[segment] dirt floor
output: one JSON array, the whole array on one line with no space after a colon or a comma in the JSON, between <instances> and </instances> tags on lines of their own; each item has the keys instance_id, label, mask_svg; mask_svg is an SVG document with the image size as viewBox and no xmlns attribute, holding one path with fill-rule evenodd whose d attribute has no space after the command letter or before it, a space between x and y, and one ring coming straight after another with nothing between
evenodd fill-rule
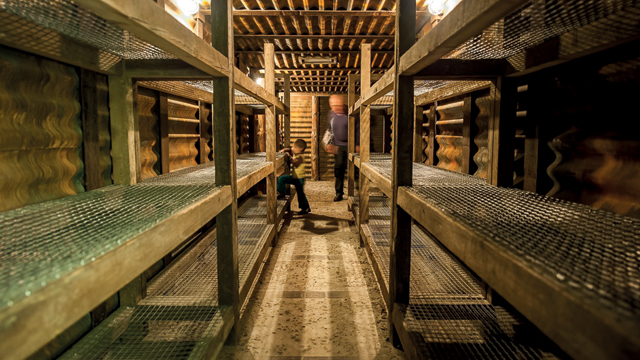
<instances>
[{"instance_id":1,"label":"dirt floor","mask_svg":"<svg viewBox=\"0 0 640 360\"><path fill-rule=\"evenodd\" d=\"M313 213L303 216L294 215L285 225L248 303L240 323L239 338L235 346L224 346L219 359L278 359L283 360L312 359L403 359L402 351L395 349L387 339L387 313L372 269L364 249L359 248L357 235L346 201L334 202L333 182L307 182L305 189ZM295 199L292 210L299 210Z\"/></svg>"}]
</instances>

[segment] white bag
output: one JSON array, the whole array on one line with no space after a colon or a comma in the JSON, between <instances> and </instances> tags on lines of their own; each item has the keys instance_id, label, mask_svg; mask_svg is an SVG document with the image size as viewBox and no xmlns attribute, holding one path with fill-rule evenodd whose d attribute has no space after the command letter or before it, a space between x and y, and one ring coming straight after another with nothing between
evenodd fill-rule
<instances>
[{"instance_id":1,"label":"white bag","mask_svg":"<svg viewBox=\"0 0 640 360\"><path fill-rule=\"evenodd\" d=\"M337 146L334 145L335 139L334 140L333 125L333 119L332 117L330 121L331 127L331 128L326 130L321 141L322 141L324 148L326 152L336 154L337 152Z\"/></svg>"}]
</instances>

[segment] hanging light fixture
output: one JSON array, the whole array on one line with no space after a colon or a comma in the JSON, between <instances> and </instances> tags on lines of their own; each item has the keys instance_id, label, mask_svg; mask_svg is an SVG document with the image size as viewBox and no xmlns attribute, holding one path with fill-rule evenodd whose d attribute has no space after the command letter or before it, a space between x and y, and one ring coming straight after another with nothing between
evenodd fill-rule
<instances>
[{"instance_id":1,"label":"hanging light fixture","mask_svg":"<svg viewBox=\"0 0 640 360\"><path fill-rule=\"evenodd\" d=\"M175 0L175 2L177 6L183 14L187 15L192 16L197 14L199 10L199 4L197 1L193 0Z\"/></svg>"},{"instance_id":2,"label":"hanging light fixture","mask_svg":"<svg viewBox=\"0 0 640 360\"><path fill-rule=\"evenodd\" d=\"M441 15L444 13L446 0L429 0L428 3L428 10L431 14L436 15Z\"/></svg>"}]
</instances>

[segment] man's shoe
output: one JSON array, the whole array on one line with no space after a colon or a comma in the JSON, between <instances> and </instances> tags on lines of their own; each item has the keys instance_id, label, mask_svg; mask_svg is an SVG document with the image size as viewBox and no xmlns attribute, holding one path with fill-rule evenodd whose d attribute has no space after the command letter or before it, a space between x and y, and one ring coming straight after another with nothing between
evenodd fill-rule
<instances>
[{"instance_id":1,"label":"man's shoe","mask_svg":"<svg viewBox=\"0 0 640 360\"><path fill-rule=\"evenodd\" d=\"M343 199L342 195L339 194L334 197L334 201L337 202L343 200Z\"/></svg>"},{"instance_id":2,"label":"man's shoe","mask_svg":"<svg viewBox=\"0 0 640 360\"><path fill-rule=\"evenodd\" d=\"M311 210L309 207L308 209L302 210L301 210L295 214L299 215L305 215L311 212Z\"/></svg>"},{"instance_id":3,"label":"man's shoe","mask_svg":"<svg viewBox=\"0 0 640 360\"><path fill-rule=\"evenodd\" d=\"M284 193L282 193L278 192L277 197L277 199L284 199L286 197Z\"/></svg>"}]
</instances>

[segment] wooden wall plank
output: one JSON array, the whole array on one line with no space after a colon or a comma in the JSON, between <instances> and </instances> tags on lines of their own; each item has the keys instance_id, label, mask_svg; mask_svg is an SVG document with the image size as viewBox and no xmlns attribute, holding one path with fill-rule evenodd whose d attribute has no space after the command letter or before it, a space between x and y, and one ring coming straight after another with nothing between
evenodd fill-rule
<instances>
[{"instance_id":1,"label":"wooden wall plank","mask_svg":"<svg viewBox=\"0 0 640 360\"><path fill-rule=\"evenodd\" d=\"M389 279L389 303L391 308L389 313L393 314L398 304L402 306L408 305L409 301L411 250L411 216L402 208L398 206L398 188L402 186L412 186L413 163L414 105L414 92L413 76L402 76L402 71L396 71L394 84L393 127L392 176L390 256ZM399 64L402 57L413 45L415 41L415 28L416 2L412 0L398 0L397 5L397 11L395 27L395 64ZM388 318L389 330L389 337L394 345L399 345L400 341L396 332L392 316Z\"/></svg>"},{"instance_id":2,"label":"wooden wall plank","mask_svg":"<svg viewBox=\"0 0 640 360\"><path fill-rule=\"evenodd\" d=\"M140 179L139 145L140 141L136 114L138 113L134 107L135 87L132 79L127 77L113 75L109 77L109 98L111 122L112 149L113 165L113 179L115 184L122 184L129 185L136 184Z\"/></svg>"},{"instance_id":3,"label":"wooden wall plank","mask_svg":"<svg viewBox=\"0 0 640 360\"><path fill-rule=\"evenodd\" d=\"M423 163L422 141L423 115L423 107L419 106L415 106L414 109L413 139L413 162L419 163Z\"/></svg>"},{"instance_id":4,"label":"wooden wall plank","mask_svg":"<svg viewBox=\"0 0 640 360\"><path fill-rule=\"evenodd\" d=\"M266 106L265 111L266 148L266 160L273 163L275 167L276 159L278 133L276 120L276 110L275 106ZM265 74L265 88L268 94L275 94L275 65L274 44L267 44L264 44ZM276 202L277 194L275 173L271 172L267 177L267 224L275 224L277 220L277 207Z\"/></svg>"},{"instance_id":5,"label":"wooden wall plank","mask_svg":"<svg viewBox=\"0 0 640 360\"><path fill-rule=\"evenodd\" d=\"M369 162L370 158L370 105L361 104L360 109L360 158L361 164ZM361 94L367 94L371 87L369 74L371 73L371 44L361 44ZM367 223L369 216L369 206L368 208L370 180L365 176L360 176L359 187L359 225ZM363 239L360 237L360 243L363 244Z\"/></svg>"},{"instance_id":6,"label":"wooden wall plank","mask_svg":"<svg viewBox=\"0 0 640 360\"><path fill-rule=\"evenodd\" d=\"M313 96L312 99L311 114L312 112L311 145L311 173L312 179L316 180L320 180L320 143L319 139L324 133L323 129L319 129L320 123L320 111L319 96Z\"/></svg>"},{"instance_id":7,"label":"wooden wall plank","mask_svg":"<svg viewBox=\"0 0 640 360\"><path fill-rule=\"evenodd\" d=\"M357 151L355 142L356 138L356 134L355 130L356 124L356 119L354 115L349 115L348 120L348 153L351 154ZM348 97L347 104L350 109L354 106L356 99L356 95L355 91L356 87L356 78L355 74L350 74L348 78ZM348 176L347 195L352 198L355 194L355 167L353 161L348 161Z\"/></svg>"}]
</instances>

